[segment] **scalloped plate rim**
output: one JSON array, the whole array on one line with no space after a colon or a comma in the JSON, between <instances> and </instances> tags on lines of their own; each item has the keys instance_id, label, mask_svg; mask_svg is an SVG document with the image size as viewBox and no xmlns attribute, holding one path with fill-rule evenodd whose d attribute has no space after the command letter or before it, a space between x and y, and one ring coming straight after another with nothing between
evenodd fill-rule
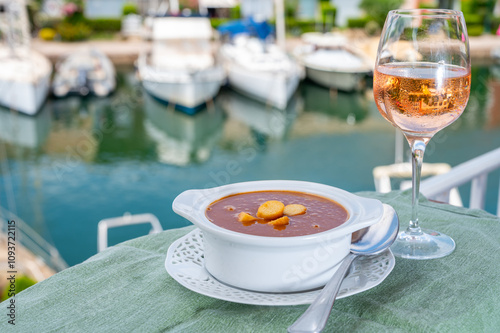
<instances>
[{"instance_id":1,"label":"scalloped plate rim","mask_svg":"<svg viewBox=\"0 0 500 333\"><path fill-rule=\"evenodd\" d=\"M196 285L190 284L176 274L177 270L177 264L172 263L173 256L177 248L194 234L202 235L202 231L198 228L196 228L173 242L168 249L164 265L167 272L173 279L186 288L199 294L213 298L243 304L254 305L281 306L311 304L320 292L321 288L307 291L291 293L266 293L242 289L228 285L219 281L208 272L204 267L194 263L190 263L190 266L200 273L206 275L213 280L215 284L229 292L234 291L241 293L249 293L258 297L277 298L273 301L269 301L252 299L244 299L228 296L228 294L219 294ZM389 248L381 254L373 258L383 257L384 255L388 256L389 263L382 276L375 281L358 289L342 292L342 284L337 299L339 299L354 295L373 288L377 286L385 280L392 271L395 265L395 257ZM279 298L285 296L290 296L292 299L288 301ZM345 280L352 276L353 272L349 272L346 276ZM292 296L297 296L295 302Z\"/></svg>"}]
</instances>

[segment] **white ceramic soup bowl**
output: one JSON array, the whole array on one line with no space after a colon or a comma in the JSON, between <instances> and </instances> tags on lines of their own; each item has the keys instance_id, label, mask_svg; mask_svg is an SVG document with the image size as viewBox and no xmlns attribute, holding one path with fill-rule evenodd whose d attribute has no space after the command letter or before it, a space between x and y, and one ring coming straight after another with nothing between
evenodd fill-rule
<instances>
[{"instance_id":1,"label":"white ceramic soup bowl","mask_svg":"<svg viewBox=\"0 0 500 333\"><path fill-rule=\"evenodd\" d=\"M293 292L314 289L325 285L337 269L340 263L350 250L351 236L353 232L378 222L383 214L383 206L380 201L361 197L337 188L317 183L298 181L275 180L238 183L202 190L188 190L177 196L173 203L173 211L190 221L202 230L204 243L204 257L206 270L220 281L234 287L261 292ZM303 192L328 198L341 204L349 213L348 221L337 227L317 234L289 237L270 237L250 235L229 230L211 223L206 216L206 208L213 202L229 195L240 193L267 190L278 190Z\"/></svg>"}]
</instances>

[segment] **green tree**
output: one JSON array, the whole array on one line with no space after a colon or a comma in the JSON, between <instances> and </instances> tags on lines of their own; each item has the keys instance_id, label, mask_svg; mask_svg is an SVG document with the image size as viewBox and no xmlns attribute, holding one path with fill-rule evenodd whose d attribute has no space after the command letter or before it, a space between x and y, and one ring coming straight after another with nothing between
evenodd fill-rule
<instances>
[{"instance_id":1,"label":"green tree","mask_svg":"<svg viewBox=\"0 0 500 333\"><path fill-rule=\"evenodd\" d=\"M376 22L382 27L384 24L387 14L390 10L397 9L403 4L403 0L362 0L359 6L372 20Z\"/></svg>"}]
</instances>

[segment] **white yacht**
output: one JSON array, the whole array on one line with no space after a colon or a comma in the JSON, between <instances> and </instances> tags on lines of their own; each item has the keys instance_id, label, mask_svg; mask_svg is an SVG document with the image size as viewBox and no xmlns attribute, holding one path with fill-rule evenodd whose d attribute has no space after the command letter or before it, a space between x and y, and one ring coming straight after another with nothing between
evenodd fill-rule
<instances>
[{"instance_id":1,"label":"white yacht","mask_svg":"<svg viewBox=\"0 0 500 333\"><path fill-rule=\"evenodd\" d=\"M202 17L163 17L154 19L153 23L152 36L153 41L151 51L140 54L137 64L139 76L146 91L157 99L174 105L178 108L189 113L194 113L215 97L226 78L223 67L218 63L211 40L213 34L209 19Z\"/></svg>"},{"instance_id":2,"label":"white yacht","mask_svg":"<svg viewBox=\"0 0 500 333\"><path fill-rule=\"evenodd\" d=\"M303 75L303 71L296 61L290 57L280 48L276 44L266 42L256 37L241 34L234 37L230 43L226 43L221 46L220 52L222 60L228 76L228 83L230 87L248 96L279 109L285 109L292 95L296 90Z\"/></svg>"},{"instance_id":3,"label":"white yacht","mask_svg":"<svg viewBox=\"0 0 500 333\"><path fill-rule=\"evenodd\" d=\"M32 116L38 112L45 100L48 94L50 86L50 79L52 72L52 65L46 57L41 54L30 49L30 39L27 14L24 0L6 1L0 1L0 5L5 9L0 13L0 33L5 38L4 42L0 46L0 96L0 105Z\"/></svg>"},{"instance_id":4,"label":"white yacht","mask_svg":"<svg viewBox=\"0 0 500 333\"><path fill-rule=\"evenodd\" d=\"M373 66L363 54L354 48L350 47L345 37L339 35L327 33L307 33L302 36L304 44L296 49L294 53L306 70L306 77L312 81L322 86L343 91L359 91L365 87L367 75L371 74L373 70Z\"/></svg>"}]
</instances>

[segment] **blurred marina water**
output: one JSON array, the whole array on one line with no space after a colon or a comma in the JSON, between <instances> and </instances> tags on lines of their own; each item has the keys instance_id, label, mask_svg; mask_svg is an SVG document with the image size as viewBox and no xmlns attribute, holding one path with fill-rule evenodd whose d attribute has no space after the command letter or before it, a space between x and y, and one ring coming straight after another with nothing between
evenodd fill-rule
<instances>
[{"instance_id":1,"label":"blurred marina water","mask_svg":"<svg viewBox=\"0 0 500 333\"><path fill-rule=\"evenodd\" d=\"M144 92L132 68L118 68L118 91L106 98L86 97L50 98L35 117L20 115L5 109L0 109L0 205L17 214L57 248L68 263L73 266L97 252L97 222L104 218L147 212L156 214L165 229L185 226L190 223L174 214L171 208L172 200L182 191L192 188L203 188L236 182L266 179L290 179L320 182L354 192L375 190L372 173L373 167L394 163L395 130L379 115L369 89L363 92L347 94L328 90L307 81L302 82L286 110L279 111L224 87L213 103L194 115L190 116L165 105ZM433 138L426 152L425 162L445 162L453 166L500 146L500 68L491 65L473 67L472 93L466 112L456 122ZM138 227L110 231L110 245L145 233L147 229ZM492 188L498 184L498 172L487 179ZM488 202L486 209L492 212L497 202ZM468 200L464 191L463 202Z\"/></svg>"}]
</instances>

